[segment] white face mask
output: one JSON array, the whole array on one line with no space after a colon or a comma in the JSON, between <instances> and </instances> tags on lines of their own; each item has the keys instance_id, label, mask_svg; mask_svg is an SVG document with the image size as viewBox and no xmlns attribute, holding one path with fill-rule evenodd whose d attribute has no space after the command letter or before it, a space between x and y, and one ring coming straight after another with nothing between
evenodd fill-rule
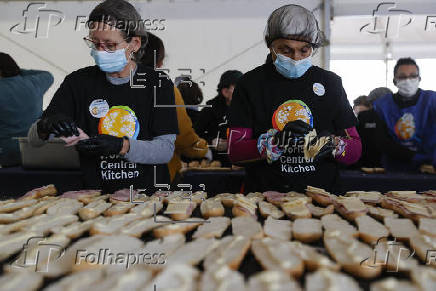
<instances>
[{"instance_id":1,"label":"white face mask","mask_svg":"<svg viewBox=\"0 0 436 291\"><path fill-rule=\"evenodd\" d=\"M411 97L415 95L418 89L420 81L419 78L410 78L402 80L397 80L396 82L396 86L399 90L398 89L399 94L405 97Z\"/></svg>"}]
</instances>

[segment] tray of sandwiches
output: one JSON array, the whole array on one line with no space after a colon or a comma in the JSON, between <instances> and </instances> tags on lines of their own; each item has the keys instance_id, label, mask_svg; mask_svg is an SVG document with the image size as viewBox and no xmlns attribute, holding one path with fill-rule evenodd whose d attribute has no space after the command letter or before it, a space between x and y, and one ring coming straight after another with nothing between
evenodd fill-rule
<instances>
[{"instance_id":1,"label":"tray of sandwiches","mask_svg":"<svg viewBox=\"0 0 436 291\"><path fill-rule=\"evenodd\" d=\"M201 161L195 160L192 161L188 163L183 162L182 164L181 173L188 171L229 171L243 169L240 167L232 165L232 167L223 167L221 162L217 160L210 161L206 159L202 159Z\"/></svg>"},{"instance_id":2,"label":"tray of sandwiches","mask_svg":"<svg viewBox=\"0 0 436 291\"><path fill-rule=\"evenodd\" d=\"M436 191L431 190L421 193L410 191L392 191L387 193L354 191L340 197L309 185L304 193L282 193L271 191L260 193L238 194L222 193L210 198L206 192L157 192L148 196L126 188L109 195L97 190L87 190L58 193L52 184L28 192L20 198L0 201L0 259L2 263L0 278L0 290L178 290L182 291L229 290L279 291L284 290L436 290Z\"/></svg>"}]
</instances>

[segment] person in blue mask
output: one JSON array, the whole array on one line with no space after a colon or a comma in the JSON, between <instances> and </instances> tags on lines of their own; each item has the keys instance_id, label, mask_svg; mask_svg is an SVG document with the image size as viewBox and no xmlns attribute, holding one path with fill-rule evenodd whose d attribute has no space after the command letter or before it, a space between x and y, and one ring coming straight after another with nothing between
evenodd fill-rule
<instances>
[{"instance_id":1,"label":"person in blue mask","mask_svg":"<svg viewBox=\"0 0 436 291\"><path fill-rule=\"evenodd\" d=\"M413 156L411 160L404 160L392 158L384 147L383 163L386 168L391 171L398 171L402 172L417 171L423 164L436 166L436 92L419 88L419 84L421 80L420 71L418 66L413 58L401 58L397 62L394 68L394 85L398 88L398 92L394 94L390 93L385 95L374 102L374 108L378 115L386 124L389 135L398 146L404 147L410 151Z\"/></svg>"},{"instance_id":2,"label":"person in blue mask","mask_svg":"<svg viewBox=\"0 0 436 291\"><path fill-rule=\"evenodd\" d=\"M132 186L136 189L146 189L147 193L153 193L155 184L170 184L170 179L167 164L173 155L178 126L174 96L174 86L168 76L140 63L147 40L147 33L144 27L144 22L137 11L129 2L122 0L106 0L97 5L88 17L89 35L83 39L91 50L90 55L94 58L96 65L80 69L68 75L55 94L48 107L43 113L41 119L33 125L28 134L31 144L38 146L51 137L62 137L70 146L75 145L79 152L85 187L102 189L106 194Z\"/></svg>"},{"instance_id":3,"label":"person in blue mask","mask_svg":"<svg viewBox=\"0 0 436 291\"><path fill-rule=\"evenodd\" d=\"M240 78L235 88L229 114L229 156L234 164L244 165L246 169L245 192L274 190L282 192L303 191L309 185L323 188L329 191L340 192L338 180L338 163L350 165L359 159L361 152L361 142L355 127L356 120L339 76L312 64L312 58L317 49L327 44L324 34L319 28L318 23L312 12L299 5L286 5L277 9L269 16L265 32L265 42L270 51L266 63L248 72ZM318 145L314 156L305 156L305 138L310 132L313 137L308 145Z\"/></svg>"}]
</instances>

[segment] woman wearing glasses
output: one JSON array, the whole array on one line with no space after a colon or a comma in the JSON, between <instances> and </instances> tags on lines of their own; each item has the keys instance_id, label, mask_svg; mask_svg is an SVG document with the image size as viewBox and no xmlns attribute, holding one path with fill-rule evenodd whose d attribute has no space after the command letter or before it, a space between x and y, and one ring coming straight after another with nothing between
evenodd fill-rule
<instances>
[{"instance_id":1,"label":"woman wearing glasses","mask_svg":"<svg viewBox=\"0 0 436 291\"><path fill-rule=\"evenodd\" d=\"M168 105L174 105L174 94L173 85L168 77L138 63L143 55L147 37L142 20L133 6L124 0L107 0L96 6L88 18L89 36L85 38L85 42L91 49L91 54L97 66L86 67L72 73L66 77L39 121L33 125L29 133L29 138L34 145L41 144L51 136L61 137L70 145L75 145L80 155L85 187L90 188L102 188L104 192L109 193L131 186L153 192L155 184L170 184L167 164L173 155L175 139L178 129L176 109Z\"/></svg>"},{"instance_id":2,"label":"woman wearing glasses","mask_svg":"<svg viewBox=\"0 0 436 291\"><path fill-rule=\"evenodd\" d=\"M360 139L355 128L356 121L339 77L333 73L312 65L312 57L316 49L326 44L324 34L319 29L317 21L312 12L298 5L286 5L275 10L269 17L265 33L265 40L271 54L266 63L245 74L238 83L235 89L230 110L229 154L232 162L246 165L245 192L274 190L282 192L295 191L303 191L307 185L321 187L331 191L337 191L338 163L351 164L359 159L361 151ZM315 128L319 138L323 136L326 143L314 158L304 158L304 137Z\"/></svg>"}]
</instances>

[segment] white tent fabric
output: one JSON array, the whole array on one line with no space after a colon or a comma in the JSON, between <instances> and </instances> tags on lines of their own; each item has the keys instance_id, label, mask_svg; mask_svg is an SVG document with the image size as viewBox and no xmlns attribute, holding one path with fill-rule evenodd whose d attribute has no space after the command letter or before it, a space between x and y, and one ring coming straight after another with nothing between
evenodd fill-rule
<instances>
[{"instance_id":1,"label":"white tent fabric","mask_svg":"<svg viewBox=\"0 0 436 291\"><path fill-rule=\"evenodd\" d=\"M331 23L331 44L331 59L341 60L382 60L397 59L408 55L414 58L436 58L436 0L422 0L416 1L404 0L385 2L369 0L365 1L353 0L335 0L333 8L334 19Z\"/></svg>"},{"instance_id":2,"label":"white tent fabric","mask_svg":"<svg viewBox=\"0 0 436 291\"><path fill-rule=\"evenodd\" d=\"M151 1L131 1L144 19L149 19L149 29L164 40L167 55L164 65L172 79L181 74L191 75L193 80L200 82L206 100L216 96L216 87L220 76L225 70L236 69L246 72L263 63L268 52L263 40L263 34L267 18L273 10L290 2L285 0L210 0L206 1L192 0L155 0ZM55 75L55 83L44 98L44 107L47 106L53 94L68 73L85 66L92 65L93 61L89 54L89 49L81 39L88 33L83 24L91 10L97 5L98 1L49 1L29 6L29 2L0 2L0 50L12 55L20 67L48 70ZM314 11L322 0L292 1ZM316 64L322 65L322 53L317 54ZM318 20L322 18L322 10L317 8L316 13ZM24 28L25 15L27 17L26 28ZM36 30L37 19L39 24Z\"/></svg>"}]
</instances>

